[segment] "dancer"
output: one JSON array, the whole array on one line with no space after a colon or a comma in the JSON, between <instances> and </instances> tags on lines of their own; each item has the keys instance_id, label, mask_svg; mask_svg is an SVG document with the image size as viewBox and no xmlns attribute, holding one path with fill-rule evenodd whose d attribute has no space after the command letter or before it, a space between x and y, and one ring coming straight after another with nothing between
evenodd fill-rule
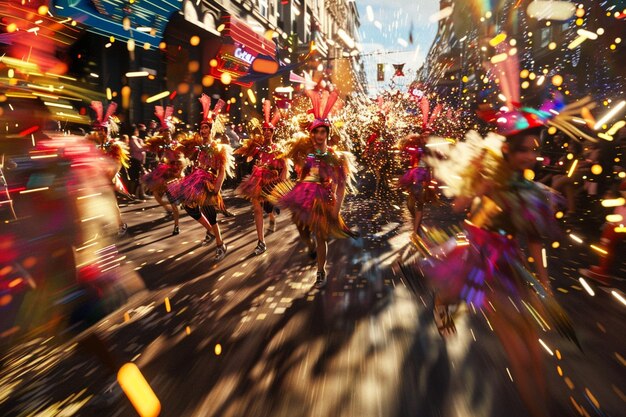
<instances>
[{"instance_id":1,"label":"dancer","mask_svg":"<svg viewBox=\"0 0 626 417\"><path fill-rule=\"evenodd\" d=\"M422 97L420 104L422 119L421 134L411 134L399 141L398 148L402 151L403 157L409 160L409 168L406 172L399 180L399 185L407 194L407 204L413 220L413 232L411 235L411 241L419 248L423 249L424 245L419 235L421 225L423 216L423 211L425 203L432 201L436 198L434 186L433 187L430 169L423 159L425 151L426 140L433 131L433 124L441 112L442 106L438 104L430 115L430 102L426 97Z\"/></svg>"},{"instance_id":2,"label":"dancer","mask_svg":"<svg viewBox=\"0 0 626 417\"><path fill-rule=\"evenodd\" d=\"M221 193L221 189L226 176L232 177L234 169L232 150L229 145L218 143L212 134L213 122L225 104L224 100L218 100L211 114L210 109L211 99L203 93L200 98L203 108L203 119L200 125L200 135L191 138L191 143L184 143L182 147L193 150L191 154L187 152L193 161L193 171L168 189L175 200L182 203L186 212L193 218L205 227L207 233L201 245L206 246L214 239L216 240L216 250L215 261L221 261L227 253L227 246L223 241L217 219L217 212L226 212Z\"/></svg>"},{"instance_id":3,"label":"dancer","mask_svg":"<svg viewBox=\"0 0 626 417\"><path fill-rule=\"evenodd\" d=\"M111 162L109 169L106 170L106 175L110 180L115 190L131 199L132 198L121 181L120 174L122 167L129 168L129 151L127 145L112 138L111 133L117 127L111 119L117 108L117 103L113 102L109 104L105 114L102 102L96 101L91 101L91 108L96 112L96 119L93 124L93 131L86 138L96 143L97 147L108 157ZM120 208L116 200L116 215L118 226L118 237L125 235L128 228L127 224L122 220Z\"/></svg>"},{"instance_id":4,"label":"dancer","mask_svg":"<svg viewBox=\"0 0 626 417\"><path fill-rule=\"evenodd\" d=\"M177 235L180 233L179 224L179 211L177 206L171 196L167 194L168 188L168 184L181 178L182 172L184 168L184 164L181 158L182 154L178 149L178 144L172 140L169 122L174 110L172 106L167 106L165 109L161 106L155 106L155 113L161 124L160 135L152 137L146 140L146 150L155 153L160 163L150 172L144 175L141 180L146 190L151 191L157 203L165 209L166 213L166 219L173 218L174 222L174 228L171 235ZM164 195L168 198L167 202L163 200Z\"/></svg>"},{"instance_id":5,"label":"dancer","mask_svg":"<svg viewBox=\"0 0 626 417\"><path fill-rule=\"evenodd\" d=\"M336 91L320 93L311 91L306 91L313 105L312 111L315 117L309 128L314 151L308 155L298 181L292 188L286 183L277 184L271 198L278 201L279 206L289 209L301 235L311 250L313 246L310 233L314 233L317 246L316 256L317 260L317 271L314 287L320 289L327 285L326 271L327 243L330 238L356 237L354 233L348 228L341 217L340 212L347 188L353 189L352 184L354 180L353 156L347 152L338 152L328 145L330 127L331 123L327 117L338 97Z\"/></svg>"},{"instance_id":6,"label":"dancer","mask_svg":"<svg viewBox=\"0 0 626 417\"><path fill-rule=\"evenodd\" d=\"M276 111L273 118L271 115L271 104L268 99L263 103L264 117L264 122L262 126L262 133L253 132L251 137L234 153L244 156L249 160L256 160L252 173L244 179L236 190L236 194L248 199L252 202L258 242L253 254L257 256L265 252L267 248L264 237L263 212L267 213L269 217L269 232L275 232L275 217L278 209L268 202L264 195L271 193L271 189L280 181L287 181L288 165L283 153L273 141L275 127L280 118L280 112Z\"/></svg>"},{"instance_id":7,"label":"dancer","mask_svg":"<svg viewBox=\"0 0 626 417\"><path fill-rule=\"evenodd\" d=\"M446 307L463 301L482 311L502 344L510 362L512 376L521 397L531 415L537 417L548 416L546 383L536 325L546 328L556 328L562 335L579 344L568 317L553 296L546 267L542 261L542 240L547 237L554 239L560 232L554 216L555 206L552 192L525 178L523 173L535 165L540 131L544 125L561 128L567 133L585 135L567 121L574 111L549 101L540 111L519 107L519 94L512 88L507 88L507 108L502 111L482 112L483 116L490 122L496 123L499 136L490 133L484 141L476 132L468 132L465 142L460 142L451 150L441 147L448 159L441 161L431 158L427 161L434 167L435 175L446 183L446 195L455 197L454 210L461 212L475 202L464 225L464 231L439 247L431 250L433 256L420 263L419 268L430 284L437 290L436 311L447 330L454 327ZM526 241L529 256L535 259L533 263L537 278L533 274L517 241ZM499 73L500 82L509 86L505 73ZM576 102L576 109L584 106L588 101Z\"/></svg>"},{"instance_id":8,"label":"dancer","mask_svg":"<svg viewBox=\"0 0 626 417\"><path fill-rule=\"evenodd\" d=\"M371 133L365 142L365 147L363 151L363 157L369 170L374 174L376 180L375 191L374 193L377 198L383 198L387 197L390 190L390 178L393 168L394 155L393 150L395 141L387 128L387 115L390 109L390 102L384 102L382 96L378 100L378 104L376 114L371 120L370 129Z\"/></svg>"}]
</instances>

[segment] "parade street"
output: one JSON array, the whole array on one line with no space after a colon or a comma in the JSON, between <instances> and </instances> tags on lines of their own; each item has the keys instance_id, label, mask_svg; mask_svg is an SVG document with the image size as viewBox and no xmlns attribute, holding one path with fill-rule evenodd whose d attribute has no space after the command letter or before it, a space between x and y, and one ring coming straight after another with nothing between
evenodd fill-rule
<instances>
[{"instance_id":1,"label":"parade street","mask_svg":"<svg viewBox=\"0 0 626 417\"><path fill-rule=\"evenodd\" d=\"M403 207L357 195L345 203L346 222L362 234L358 239L333 241L329 248L328 285L322 292L313 288L315 267L286 212L278 216L277 232L267 236L268 251L259 257L250 256L256 243L249 204L226 193L225 198L234 218L219 217L228 252L224 261L214 262L215 246L202 247L203 229L188 216L182 217L179 236L171 236L172 223L163 219L163 209L153 202L121 204L122 215L129 226L128 235L117 242L127 268L136 270L147 288L133 297L131 301L88 330L59 345L54 338L38 338L16 347L4 358L0 381L0 416L136 416L135 411L91 341L96 334L117 363L135 362L161 402L161 416L520 416L527 415L512 382L505 355L484 317L465 306L456 315L457 333L443 340L434 325L431 298L414 293L397 265L415 254L409 242L408 214ZM625 377L623 306L608 288L594 287L593 297L578 282L577 268L588 265L591 254L565 237L560 248L549 251L548 263L556 294L573 320L583 351L553 332L542 333L551 415L623 416ZM425 227L447 226L461 218L451 216L448 207L431 207L426 210Z\"/></svg>"}]
</instances>

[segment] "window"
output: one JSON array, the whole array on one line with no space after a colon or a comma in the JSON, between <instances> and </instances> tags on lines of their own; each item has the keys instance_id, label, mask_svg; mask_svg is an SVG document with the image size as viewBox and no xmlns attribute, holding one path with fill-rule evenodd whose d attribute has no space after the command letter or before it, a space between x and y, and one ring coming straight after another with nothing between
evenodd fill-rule
<instances>
[{"instance_id":1,"label":"window","mask_svg":"<svg viewBox=\"0 0 626 417\"><path fill-rule=\"evenodd\" d=\"M550 27L546 27L541 29L541 47L543 48L547 46L550 42L551 34L551 29Z\"/></svg>"},{"instance_id":2,"label":"window","mask_svg":"<svg viewBox=\"0 0 626 417\"><path fill-rule=\"evenodd\" d=\"M309 43L311 40L311 16L310 12L306 11L308 12L305 15L305 23L304 21L305 29L305 34L304 38L305 43Z\"/></svg>"},{"instance_id":3,"label":"window","mask_svg":"<svg viewBox=\"0 0 626 417\"><path fill-rule=\"evenodd\" d=\"M259 8L259 12L262 16L267 17L268 17L268 0L259 0L258 2Z\"/></svg>"}]
</instances>

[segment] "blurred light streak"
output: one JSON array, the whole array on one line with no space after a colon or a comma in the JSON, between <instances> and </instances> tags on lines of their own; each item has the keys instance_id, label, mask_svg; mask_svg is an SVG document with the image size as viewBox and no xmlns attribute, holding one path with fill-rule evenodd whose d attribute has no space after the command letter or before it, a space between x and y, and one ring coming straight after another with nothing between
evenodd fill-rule
<instances>
[{"instance_id":1,"label":"blurred light streak","mask_svg":"<svg viewBox=\"0 0 626 417\"><path fill-rule=\"evenodd\" d=\"M568 172L567 176L568 178L572 176L577 166L578 162L578 160L574 160L574 161Z\"/></svg>"},{"instance_id":2,"label":"blurred light streak","mask_svg":"<svg viewBox=\"0 0 626 417\"><path fill-rule=\"evenodd\" d=\"M508 55L506 53L503 53L492 56L490 60L492 64L503 62L508 58Z\"/></svg>"},{"instance_id":3,"label":"blurred light streak","mask_svg":"<svg viewBox=\"0 0 626 417\"><path fill-rule=\"evenodd\" d=\"M489 44L493 47L497 46L499 44L505 40L506 40L507 36L505 33L501 33L489 40Z\"/></svg>"},{"instance_id":4,"label":"blurred light streak","mask_svg":"<svg viewBox=\"0 0 626 417\"><path fill-rule=\"evenodd\" d=\"M100 218L104 216L104 215L100 214L102 215L99 215L83 219L81 219L81 222L85 222Z\"/></svg>"},{"instance_id":5,"label":"blurred light streak","mask_svg":"<svg viewBox=\"0 0 626 417\"><path fill-rule=\"evenodd\" d=\"M510 372L510 371L508 367L506 367L506 371L511 381L514 382L514 381Z\"/></svg>"},{"instance_id":6,"label":"blurred light streak","mask_svg":"<svg viewBox=\"0 0 626 417\"><path fill-rule=\"evenodd\" d=\"M166 91L159 93L146 99L146 103L151 103L155 101L159 100L168 96L170 93L169 91Z\"/></svg>"},{"instance_id":7,"label":"blurred light streak","mask_svg":"<svg viewBox=\"0 0 626 417\"><path fill-rule=\"evenodd\" d=\"M609 253L605 250L595 245L591 244L590 247L594 250L601 253L601 254L606 255Z\"/></svg>"},{"instance_id":8,"label":"blurred light streak","mask_svg":"<svg viewBox=\"0 0 626 417\"><path fill-rule=\"evenodd\" d=\"M40 187L42 188L29 189L21 191L20 190L20 194L24 194L36 192L48 190L50 188L48 187Z\"/></svg>"},{"instance_id":9,"label":"blurred light streak","mask_svg":"<svg viewBox=\"0 0 626 417\"><path fill-rule=\"evenodd\" d=\"M601 202L602 207L617 207L622 206L626 204L626 199L625 199L621 197L620 198L614 199L606 199Z\"/></svg>"},{"instance_id":10,"label":"blurred light streak","mask_svg":"<svg viewBox=\"0 0 626 417\"><path fill-rule=\"evenodd\" d=\"M168 297L165 297L164 301L165 307L165 309L167 313L171 312L171 308L170 301Z\"/></svg>"},{"instance_id":11,"label":"blurred light streak","mask_svg":"<svg viewBox=\"0 0 626 417\"><path fill-rule=\"evenodd\" d=\"M617 122L606 132L607 135L612 136L623 127L626 126L626 121L622 120L621 120Z\"/></svg>"},{"instance_id":12,"label":"blurred light streak","mask_svg":"<svg viewBox=\"0 0 626 417\"><path fill-rule=\"evenodd\" d=\"M76 249L77 252L81 251L97 244L99 242L94 242L92 243L91 243L87 245L85 245Z\"/></svg>"},{"instance_id":13,"label":"blurred light streak","mask_svg":"<svg viewBox=\"0 0 626 417\"><path fill-rule=\"evenodd\" d=\"M142 77L150 75L149 72L145 71L135 71L133 72L127 72L125 75L130 78L133 77Z\"/></svg>"},{"instance_id":14,"label":"blurred light streak","mask_svg":"<svg viewBox=\"0 0 626 417\"><path fill-rule=\"evenodd\" d=\"M581 277L580 276L579 281L583 287L587 292L590 296L595 296L595 292L593 290L589 285L584 278Z\"/></svg>"},{"instance_id":15,"label":"blurred light streak","mask_svg":"<svg viewBox=\"0 0 626 417\"><path fill-rule=\"evenodd\" d=\"M214 350L216 355L218 356L221 355L222 351L222 347L219 343L215 345L215 350Z\"/></svg>"},{"instance_id":16,"label":"blurred light streak","mask_svg":"<svg viewBox=\"0 0 626 417\"><path fill-rule=\"evenodd\" d=\"M626 306L626 299L619 293L615 290L614 289L611 293L616 299Z\"/></svg>"},{"instance_id":17,"label":"blurred light streak","mask_svg":"<svg viewBox=\"0 0 626 417\"><path fill-rule=\"evenodd\" d=\"M583 243L583 240L577 236L573 234L570 233L569 236L570 238L578 243Z\"/></svg>"},{"instance_id":18,"label":"blurred light streak","mask_svg":"<svg viewBox=\"0 0 626 417\"><path fill-rule=\"evenodd\" d=\"M616 106L599 119L594 126L595 131L599 128L609 120L614 117L614 116L626 106L626 101L624 100L623 100Z\"/></svg>"},{"instance_id":19,"label":"blurred light streak","mask_svg":"<svg viewBox=\"0 0 626 417\"><path fill-rule=\"evenodd\" d=\"M586 37L588 39L592 40L596 40L598 37L599 36L595 33L584 29L578 29L577 34L580 36Z\"/></svg>"},{"instance_id":20,"label":"blurred light streak","mask_svg":"<svg viewBox=\"0 0 626 417\"><path fill-rule=\"evenodd\" d=\"M118 383L130 401L140 417L155 417L159 415L161 410L161 405L157 397L137 366L133 363L127 363L119 369L117 376Z\"/></svg>"},{"instance_id":21,"label":"blurred light streak","mask_svg":"<svg viewBox=\"0 0 626 417\"><path fill-rule=\"evenodd\" d=\"M546 249L544 248L543 247L541 251L542 259L542 263L544 268L547 268L547 258Z\"/></svg>"},{"instance_id":22,"label":"blurred light streak","mask_svg":"<svg viewBox=\"0 0 626 417\"><path fill-rule=\"evenodd\" d=\"M587 397L595 407L597 409L601 408L600 407L600 404L598 400L596 398L591 392L588 388L585 388L585 392L587 396Z\"/></svg>"},{"instance_id":23,"label":"blurred light streak","mask_svg":"<svg viewBox=\"0 0 626 417\"><path fill-rule=\"evenodd\" d=\"M47 98L57 100L61 97L53 95L52 95L36 92L33 92L32 95L39 97Z\"/></svg>"},{"instance_id":24,"label":"blurred light streak","mask_svg":"<svg viewBox=\"0 0 626 417\"><path fill-rule=\"evenodd\" d=\"M54 107L68 109L72 109L74 108L70 105L55 103L44 101L45 106Z\"/></svg>"},{"instance_id":25,"label":"blurred light streak","mask_svg":"<svg viewBox=\"0 0 626 417\"><path fill-rule=\"evenodd\" d=\"M544 341L541 338L537 340L539 341L539 342L548 353L552 356L554 356L554 354L553 352Z\"/></svg>"},{"instance_id":26,"label":"blurred light streak","mask_svg":"<svg viewBox=\"0 0 626 417\"><path fill-rule=\"evenodd\" d=\"M568 46L568 49L574 49L582 44L587 38L588 37L583 36L579 36L571 42Z\"/></svg>"}]
</instances>

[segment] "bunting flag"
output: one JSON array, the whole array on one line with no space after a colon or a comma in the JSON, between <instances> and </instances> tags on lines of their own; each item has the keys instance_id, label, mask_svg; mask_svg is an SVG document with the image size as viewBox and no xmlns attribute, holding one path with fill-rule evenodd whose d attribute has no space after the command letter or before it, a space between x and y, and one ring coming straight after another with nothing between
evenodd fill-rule
<instances>
[{"instance_id":1,"label":"bunting flag","mask_svg":"<svg viewBox=\"0 0 626 417\"><path fill-rule=\"evenodd\" d=\"M396 76L400 77L405 75L403 72L403 68L405 64L406 63L401 63L403 64L393 64L393 65L395 72L394 76Z\"/></svg>"}]
</instances>

